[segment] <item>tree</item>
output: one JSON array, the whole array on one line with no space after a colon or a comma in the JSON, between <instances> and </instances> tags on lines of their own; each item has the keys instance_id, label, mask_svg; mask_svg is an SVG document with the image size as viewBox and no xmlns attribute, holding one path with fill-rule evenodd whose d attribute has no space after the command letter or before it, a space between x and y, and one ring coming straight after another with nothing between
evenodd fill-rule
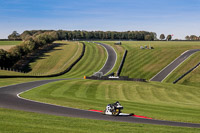
<instances>
[{"instance_id":1,"label":"tree","mask_svg":"<svg viewBox=\"0 0 200 133\"><path fill-rule=\"evenodd\" d=\"M146 35L145 37L145 41L153 41L154 40L154 36L150 35Z\"/></svg>"},{"instance_id":2,"label":"tree","mask_svg":"<svg viewBox=\"0 0 200 133\"><path fill-rule=\"evenodd\" d=\"M18 34L17 31L13 31L13 33L8 36L8 39L13 39L14 40L21 39L19 32Z\"/></svg>"},{"instance_id":3,"label":"tree","mask_svg":"<svg viewBox=\"0 0 200 133\"><path fill-rule=\"evenodd\" d=\"M197 40L198 37L195 35L191 35L190 38L192 40Z\"/></svg>"},{"instance_id":4,"label":"tree","mask_svg":"<svg viewBox=\"0 0 200 133\"><path fill-rule=\"evenodd\" d=\"M167 41L170 41L172 38L172 36L170 35L167 36Z\"/></svg>"},{"instance_id":5,"label":"tree","mask_svg":"<svg viewBox=\"0 0 200 133\"><path fill-rule=\"evenodd\" d=\"M153 36L154 36L154 40L159 40L157 38L157 34L154 32L152 32Z\"/></svg>"},{"instance_id":6,"label":"tree","mask_svg":"<svg viewBox=\"0 0 200 133\"><path fill-rule=\"evenodd\" d=\"M163 34L161 34L160 37L161 40L164 40L165 39L165 35Z\"/></svg>"},{"instance_id":7,"label":"tree","mask_svg":"<svg viewBox=\"0 0 200 133\"><path fill-rule=\"evenodd\" d=\"M184 38L187 40L190 40L190 37L188 35Z\"/></svg>"}]
</instances>

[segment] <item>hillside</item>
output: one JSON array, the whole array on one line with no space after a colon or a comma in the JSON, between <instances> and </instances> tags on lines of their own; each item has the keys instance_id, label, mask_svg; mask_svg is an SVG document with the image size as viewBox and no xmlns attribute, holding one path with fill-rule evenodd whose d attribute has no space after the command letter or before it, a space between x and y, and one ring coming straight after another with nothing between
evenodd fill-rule
<instances>
[{"instance_id":1,"label":"hillside","mask_svg":"<svg viewBox=\"0 0 200 133\"><path fill-rule=\"evenodd\" d=\"M161 41L146 42L140 41L123 41L121 46L124 48L128 50L127 58L126 58L125 62L121 75L124 76L128 76L134 78L144 78L148 80L150 79L161 70L188 49L198 49L200 48L200 44L197 42L177 42L169 41L171 42ZM140 46L146 46L144 45L153 47L155 49L140 49ZM113 44L116 42L104 42L109 44Z\"/></svg>"}]
</instances>

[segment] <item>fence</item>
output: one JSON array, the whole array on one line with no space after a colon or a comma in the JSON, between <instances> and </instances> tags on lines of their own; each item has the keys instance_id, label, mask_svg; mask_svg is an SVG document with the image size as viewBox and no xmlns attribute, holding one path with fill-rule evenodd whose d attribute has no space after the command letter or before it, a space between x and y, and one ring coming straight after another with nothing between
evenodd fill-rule
<instances>
[{"instance_id":1,"label":"fence","mask_svg":"<svg viewBox=\"0 0 200 133\"><path fill-rule=\"evenodd\" d=\"M11 68L1 67L0 66L0 70L12 71L15 72L26 73L26 72L19 70Z\"/></svg>"}]
</instances>

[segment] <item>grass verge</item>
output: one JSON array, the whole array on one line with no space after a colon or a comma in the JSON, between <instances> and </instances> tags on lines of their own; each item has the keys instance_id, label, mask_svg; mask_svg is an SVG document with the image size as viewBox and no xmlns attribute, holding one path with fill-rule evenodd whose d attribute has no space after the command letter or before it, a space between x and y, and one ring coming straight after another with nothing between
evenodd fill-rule
<instances>
[{"instance_id":1,"label":"grass verge","mask_svg":"<svg viewBox=\"0 0 200 133\"><path fill-rule=\"evenodd\" d=\"M92 132L99 133L121 132L133 132L137 133L141 132L156 133L154 132L166 133L170 132L179 133L179 132L184 133L189 133L187 132L193 133L200 132L200 129L196 128L177 127L163 126L156 125L140 124L129 123L119 122L104 121L75 118L64 117L41 114L27 112L11 110L7 109L1 109L0 107L0 119L1 117L0 126L0 132L3 133L11 133L9 132L22 133L32 132L43 133L60 133L67 132L86 133L84 132L91 133L89 132L94 133Z\"/></svg>"}]
</instances>

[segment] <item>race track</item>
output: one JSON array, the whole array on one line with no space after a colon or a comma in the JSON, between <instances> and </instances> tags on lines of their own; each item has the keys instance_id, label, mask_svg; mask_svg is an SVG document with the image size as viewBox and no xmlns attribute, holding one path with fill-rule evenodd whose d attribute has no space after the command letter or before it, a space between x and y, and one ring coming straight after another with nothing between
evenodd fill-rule
<instances>
[{"instance_id":1,"label":"race track","mask_svg":"<svg viewBox=\"0 0 200 133\"><path fill-rule=\"evenodd\" d=\"M151 119L147 119L139 118L128 116L121 116L117 117L111 116L102 115L101 113L88 111L86 110L82 110L65 107L59 106L43 103L28 100L18 97L18 94L31 89L48 83L57 81L62 80L71 80L69 79L57 79L53 80L47 80L37 81L19 84L10 86L2 87L0 89L0 108L5 108L19 110L27 111L32 112L48 114L60 116L75 117L93 119L102 120L113 121L117 121L133 123L155 124L161 125L178 126L189 127L193 127L200 128L200 124L184 123L177 122L165 121Z\"/></svg>"},{"instance_id":2,"label":"race track","mask_svg":"<svg viewBox=\"0 0 200 133\"><path fill-rule=\"evenodd\" d=\"M33 112L47 114L55 115L59 116L76 117L83 118L100 120L115 121L125 122L134 123L153 124L162 125L176 126L200 128L200 124L187 123L175 122L158 120L138 118L129 116L121 116L117 117L111 116L102 115L101 113L88 111L86 110L74 109L72 108L59 106L50 104L42 103L34 101L24 99L19 97L19 94L31 89L35 88L48 83L63 80L73 80L71 79L53 79L49 80L45 80L30 82L14 85L3 87L0 88L0 108L5 108ZM106 74L106 71L111 71L108 68L105 72ZM104 67L107 66L105 63ZM109 68L112 69L113 66ZM104 70L103 67L102 70ZM110 62L105 62L108 63Z\"/></svg>"},{"instance_id":3,"label":"race track","mask_svg":"<svg viewBox=\"0 0 200 133\"><path fill-rule=\"evenodd\" d=\"M192 49L194 50L189 50L185 52L182 54L172 62L166 67L157 74L151 79L149 80L152 81L157 81L161 82L171 73L182 63L193 54L196 52L200 51L200 49Z\"/></svg>"},{"instance_id":4,"label":"race track","mask_svg":"<svg viewBox=\"0 0 200 133\"><path fill-rule=\"evenodd\" d=\"M104 75L111 71L112 69L115 65L117 59L117 55L115 51L111 46L101 43L95 43L101 45L102 46L106 49L107 53L107 57L108 55L106 62L99 72L102 72L103 74Z\"/></svg>"}]
</instances>

